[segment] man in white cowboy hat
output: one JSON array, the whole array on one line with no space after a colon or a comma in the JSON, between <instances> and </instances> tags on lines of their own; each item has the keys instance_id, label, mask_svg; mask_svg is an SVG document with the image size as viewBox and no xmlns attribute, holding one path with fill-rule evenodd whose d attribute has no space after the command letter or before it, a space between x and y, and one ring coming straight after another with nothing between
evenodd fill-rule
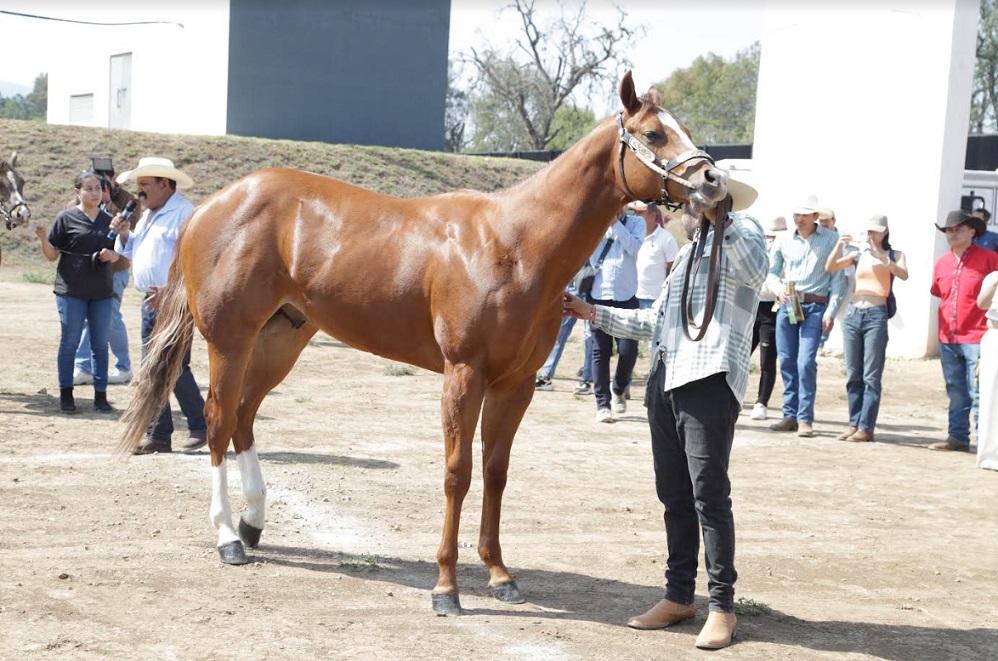
<instances>
[{"instance_id":1,"label":"man in white cowboy hat","mask_svg":"<svg viewBox=\"0 0 998 661\"><path fill-rule=\"evenodd\" d=\"M795 231L785 233L774 242L767 284L781 304L777 316L776 340L784 386L782 420L770 426L773 431L796 432L802 437L813 437L814 406L816 391L817 364L816 357L823 333L830 332L845 292L846 282L843 272L827 273L824 267L829 255L837 248L838 233L821 227L818 223L819 210L816 195L809 195L793 212ZM787 285L790 281L794 283L794 291L804 315L803 319L790 318L788 307L789 298Z\"/></svg>"},{"instance_id":2,"label":"man in white cowboy hat","mask_svg":"<svg viewBox=\"0 0 998 661\"><path fill-rule=\"evenodd\" d=\"M630 619L628 626L638 629L661 629L696 616L694 601L700 536L703 532L709 590L709 614L695 645L706 650L729 646L735 630L734 585L737 576L734 565L734 529L728 469L735 424L748 381L751 332L759 291L765 280L768 264L763 231L758 221L746 214L732 213L722 232L725 252L721 265L717 303L709 331L700 343L688 339L682 328L681 314L684 267L692 252L690 243L679 250L672 273L651 308L628 310L593 304L566 295L566 314L586 319L613 336L655 340L655 355L646 393L657 493L664 507L668 552L664 598L645 613ZM745 210L756 199L757 191L746 184L729 178L728 187L733 211ZM707 293L706 277L693 281L691 296L699 319ZM709 252L717 230L709 230L704 251ZM713 226L716 222L715 209L703 213ZM695 225L699 220L684 213L684 225Z\"/></svg>"},{"instance_id":3,"label":"man in white cowboy hat","mask_svg":"<svg viewBox=\"0 0 998 661\"><path fill-rule=\"evenodd\" d=\"M143 356L156 319L156 311L153 306L158 290L166 284L181 225L193 209L193 205L176 191L193 186L193 180L166 158L143 157L135 169L123 172L116 178L120 184L134 179L145 211L135 226L134 231L130 231L127 223L112 224L112 228L119 232L116 249L132 261L135 287L145 295L142 310L142 328ZM183 360L182 370L173 390L188 423L189 437L182 447L184 451L194 451L206 444L206 423L203 412L204 401L189 366L190 354L189 348ZM158 420L151 425L145 438L135 450L134 454L147 454L172 451L172 412L168 401Z\"/></svg>"}]
</instances>

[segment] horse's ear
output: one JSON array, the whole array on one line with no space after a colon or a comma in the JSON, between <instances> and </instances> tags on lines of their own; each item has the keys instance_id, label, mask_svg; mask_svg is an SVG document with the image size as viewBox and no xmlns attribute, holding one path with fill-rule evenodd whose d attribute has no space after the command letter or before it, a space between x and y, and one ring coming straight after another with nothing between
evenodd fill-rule
<instances>
[{"instance_id":1,"label":"horse's ear","mask_svg":"<svg viewBox=\"0 0 998 661\"><path fill-rule=\"evenodd\" d=\"M661 107L661 103L659 94L655 85L651 85L649 89L647 95L647 100L652 104L657 107Z\"/></svg>"},{"instance_id":2,"label":"horse's ear","mask_svg":"<svg viewBox=\"0 0 998 661\"><path fill-rule=\"evenodd\" d=\"M15 150L12 154L11 158L10 159L10 165L13 169L16 165L17 155L17 151Z\"/></svg>"},{"instance_id":3,"label":"horse's ear","mask_svg":"<svg viewBox=\"0 0 998 661\"><path fill-rule=\"evenodd\" d=\"M631 70L627 70L620 84L620 98L626 112L630 115L637 113L640 109L642 104L636 95Z\"/></svg>"}]
</instances>

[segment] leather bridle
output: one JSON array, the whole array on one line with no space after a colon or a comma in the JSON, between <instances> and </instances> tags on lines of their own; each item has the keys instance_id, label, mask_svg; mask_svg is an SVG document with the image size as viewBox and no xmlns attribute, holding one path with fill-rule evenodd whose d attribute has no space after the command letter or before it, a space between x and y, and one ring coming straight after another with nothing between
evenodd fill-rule
<instances>
[{"instance_id":1,"label":"leather bridle","mask_svg":"<svg viewBox=\"0 0 998 661\"><path fill-rule=\"evenodd\" d=\"M622 183L625 190L630 197L648 203L653 202L673 210L678 210L682 205L671 200L667 190L667 181L670 179L688 189L694 189L693 184L688 180L674 173L673 170L691 160L702 159L713 165L715 160L706 152L698 149L688 150L664 164L660 159L646 144L625 129L623 122L623 111L618 111L615 116L620 144L619 151L619 169ZM625 147L630 149L637 159L654 172L661 176L661 195L659 199L643 199L639 197L632 191L627 182L624 166Z\"/></svg>"},{"instance_id":2,"label":"leather bridle","mask_svg":"<svg viewBox=\"0 0 998 661\"><path fill-rule=\"evenodd\" d=\"M694 236L689 257L685 269L680 303L682 328L686 337L695 342L702 340L713 317L719 295L720 265L723 249L723 231L727 225L731 202L730 195L716 205L716 216L713 228L714 236L708 264L706 299L703 320L697 324L692 302L691 283L699 276L700 266L711 224L705 217L701 217L701 223ZM632 191L627 183L624 166L625 147L629 148L638 160L661 177L661 199L644 199L643 202L654 202L676 211L682 206L671 200L667 190L667 183L670 179L688 189L694 189L692 182L672 172L678 167L694 159L702 159L714 166L714 160L707 152L697 149L689 150L665 163L643 142L625 129L623 122L623 111L618 111L615 116L620 143L618 160L621 180L627 194L634 199L641 199ZM696 337L691 333L690 328L697 330Z\"/></svg>"},{"instance_id":3,"label":"leather bridle","mask_svg":"<svg viewBox=\"0 0 998 661\"><path fill-rule=\"evenodd\" d=\"M10 230L22 223L16 217L17 212L22 206L30 217L30 209L17 188L9 185L11 182L5 181L0 189L11 191L11 196L4 195L0 196L3 202L14 202L11 206L7 207L0 203L0 215L2 215L7 229ZM14 175L17 180L21 180L18 174L7 164L3 162L4 177L8 172Z\"/></svg>"}]
</instances>

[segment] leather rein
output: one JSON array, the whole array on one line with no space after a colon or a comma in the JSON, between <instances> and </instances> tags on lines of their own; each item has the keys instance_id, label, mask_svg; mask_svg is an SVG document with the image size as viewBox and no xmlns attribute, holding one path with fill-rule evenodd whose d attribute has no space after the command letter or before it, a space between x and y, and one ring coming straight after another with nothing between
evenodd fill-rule
<instances>
[{"instance_id":1,"label":"leather rein","mask_svg":"<svg viewBox=\"0 0 998 661\"><path fill-rule=\"evenodd\" d=\"M729 196L717 204L713 241L708 264L706 297L704 315L701 322L696 322L692 303L691 284L700 274L700 264L711 227L710 222L703 216L693 239L691 254L685 268L680 306L683 331L687 338L695 342L702 340L712 319L719 295L720 265L723 249L723 232L728 222L731 200ZM661 176L661 195L659 200L641 200L661 204L672 210L680 209L681 205L671 200L666 188L669 178L687 189L695 188L691 182L674 173L674 169L691 160L702 159L713 165L714 159L705 151L694 149L683 153L665 163L645 144L626 130L623 124L622 111L618 111L615 116L620 144L618 159L620 177L625 190L631 198L640 199L630 188L627 182L624 166L624 155L627 147L647 167ZM697 330L695 338L691 333L690 328Z\"/></svg>"}]
</instances>

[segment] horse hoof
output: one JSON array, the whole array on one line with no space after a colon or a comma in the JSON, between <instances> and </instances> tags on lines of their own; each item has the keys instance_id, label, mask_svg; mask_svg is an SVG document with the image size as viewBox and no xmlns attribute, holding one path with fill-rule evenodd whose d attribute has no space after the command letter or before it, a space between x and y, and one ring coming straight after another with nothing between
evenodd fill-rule
<instances>
[{"instance_id":1,"label":"horse hoof","mask_svg":"<svg viewBox=\"0 0 998 661\"><path fill-rule=\"evenodd\" d=\"M218 551L221 561L226 564L237 565L247 564L248 560L242 542L237 540L218 547Z\"/></svg>"},{"instance_id":2,"label":"horse hoof","mask_svg":"<svg viewBox=\"0 0 998 661\"><path fill-rule=\"evenodd\" d=\"M252 549L256 548L258 546L263 530L247 524L241 517L240 519L238 529L238 535L247 548Z\"/></svg>"},{"instance_id":3,"label":"horse hoof","mask_svg":"<svg viewBox=\"0 0 998 661\"><path fill-rule=\"evenodd\" d=\"M508 582L489 586L493 595L496 599L505 603L516 604L525 603L526 600L516 584L515 579Z\"/></svg>"},{"instance_id":4,"label":"horse hoof","mask_svg":"<svg viewBox=\"0 0 998 661\"><path fill-rule=\"evenodd\" d=\"M457 616L462 614L459 598L459 594L446 594L431 594L433 611L439 616Z\"/></svg>"}]
</instances>

